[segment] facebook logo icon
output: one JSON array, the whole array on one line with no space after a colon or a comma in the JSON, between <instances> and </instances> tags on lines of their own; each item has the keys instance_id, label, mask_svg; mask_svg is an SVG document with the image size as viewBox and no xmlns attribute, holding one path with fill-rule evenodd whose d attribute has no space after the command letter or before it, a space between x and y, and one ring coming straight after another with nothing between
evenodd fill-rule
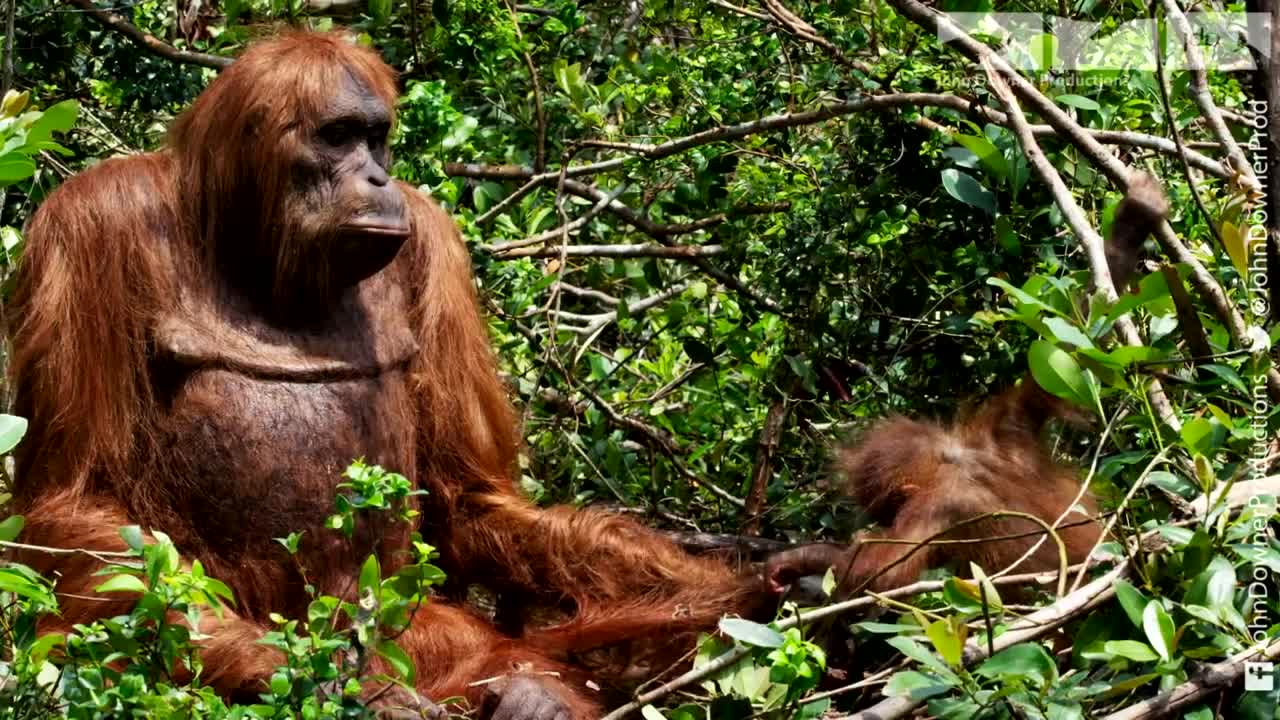
<instances>
[{"instance_id":1,"label":"facebook logo icon","mask_svg":"<svg viewBox=\"0 0 1280 720\"><path fill-rule=\"evenodd\" d=\"M1274 680L1273 663L1267 662L1245 662L1245 676L1244 689L1247 691L1270 692L1274 690Z\"/></svg>"}]
</instances>

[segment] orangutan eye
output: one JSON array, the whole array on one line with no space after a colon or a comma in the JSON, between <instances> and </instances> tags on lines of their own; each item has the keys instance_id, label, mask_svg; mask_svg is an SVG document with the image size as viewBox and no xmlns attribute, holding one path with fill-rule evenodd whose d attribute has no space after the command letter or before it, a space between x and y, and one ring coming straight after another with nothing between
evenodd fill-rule
<instances>
[{"instance_id":1,"label":"orangutan eye","mask_svg":"<svg viewBox=\"0 0 1280 720\"><path fill-rule=\"evenodd\" d=\"M346 120L340 120L323 125L319 131L319 137L327 144L333 147L342 147L349 143L360 133L356 124Z\"/></svg>"}]
</instances>

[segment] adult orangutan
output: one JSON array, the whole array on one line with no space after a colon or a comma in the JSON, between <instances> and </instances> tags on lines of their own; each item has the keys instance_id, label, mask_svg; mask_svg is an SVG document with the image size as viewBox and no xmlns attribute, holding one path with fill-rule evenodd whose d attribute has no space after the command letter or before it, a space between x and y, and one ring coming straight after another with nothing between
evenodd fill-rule
<instances>
[{"instance_id":1,"label":"adult orangutan","mask_svg":"<svg viewBox=\"0 0 1280 720\"><path fill-rule=\"evenodd\" d=\"M29 224L25 259L16 293L11 380L30 431L18 454L17 510L27 516L25 542L55 547L124 550L116 528L132 524L168 533L179 549L236 592L236 615L202 620L204 681L230 697L255 696L279 658L257 643L272 612L303 618L307 600L301 575L273 538L304 530L299 559L321 593L350 597L362 559L375 552L386 569L403 564L412 528L391 518L362 520L350 542L323 528L343 469L357 456L401 473L429 493L421 502L424 537L442 551L441 565L455 580L496 580L506 587L569 602L572 618L562 626L514 640L459 607L438 601L424 606L400 641L417 663L417 689L428 698L462 695L499 720L590 718L598 711L583 672L564 661L579 650L709 628L723 612L750 612L763 598L758 581L734 575L715 561L687 556L659 535L623 518L569 508L537 509L512 489L518 438L477 307L466 250L451 219L426 196L389 178L388 136L397 92L393 73L374 53L334 34L293 34L255 45L219 76L177 121L163 151L102 162L66 182L46 200ZM62 626L129 612L135 600L129 593L93 598L99 564L87 557L28 553L21 560L58 577Z\"/></svg>"},{"instance_id":2,"label":"adult orangutan","mask_svg":"<svg viewBox=\"0 0 1280 720\"><path fill-rule=\"evenodd\" d=\"M1018 568L1024 572L1053 570L1058 567L1057 545L1037 533L1043 526L1026 519L1007 517L968 522L997 510L1027 513L1049 524L1057 523L1071 563L1084 561L1100 536L1096 500L1087 492L1081 492L1074 469L1057 462L1040 437L1047 423L1056 417L1080 421L1085 412L1045 392L1029 375L1019 384L986 401L971 415L948 424L902 417L887 418L876 423L854 445L838 450L835 466L849 493L880 528L861 533L852 547L816 543L789 550L770 559L766 573L775 592L798 580L833 568L843 593L865 586L877 591L903 586L917 579L924 569L948 566L965 573L973 562L989 572L1001 571L1038 545ZM1109 271L1122 293L1138 260L1142 243L1168 212L1168 203L1158 182L1146 173L1137 173L1117 208L1107 247ZM971 541L918 547L911 545L943 533L938 539ZM906 543L872 543L865 540L898 540Z\"/></svg>"}]
</instances>

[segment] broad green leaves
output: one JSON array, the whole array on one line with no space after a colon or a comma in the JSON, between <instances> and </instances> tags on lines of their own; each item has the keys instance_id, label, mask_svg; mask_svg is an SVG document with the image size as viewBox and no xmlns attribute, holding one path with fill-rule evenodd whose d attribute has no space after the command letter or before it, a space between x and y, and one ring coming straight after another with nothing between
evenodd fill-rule
<instances>
[{"instance_id":1,"label":"broad green leaves","mask_svg":"<svg viewBox=\"0 0 1280 720\"><path fill-rule=\"evenodd\" d=\"M942 171L942 180L943 186L952 197L964 203L983 210L992 215L996 213L995 195L971 176L958 170L950 168Z\"/></svg>"},{"instance_id":2,"label":"broad green leaves","mask_svg":"<svg viewBox=\"0 0 1280 720\"><path fill-rule=\"evenodd\" d=\"M1082 369L1069 353L1043 340L1038 340L1033 342L1028 355L1028 364L1031 372L1038 385L1053 395L1071 400L1081 406L1096 409L1099 405L1099 395L1096 382L1091 375Z\"/></svg>"},{"instance_id":3,"label":"broad green leaves","mask_svg":"<svg viewBox=\"0 0 1280 720\"><path fill-rule=\"evenodd\" d=\"M0 413L0 454L5 454L10 452L15 448L27 431L28 422L25 418Z\"/></svg>"}]
</instances>

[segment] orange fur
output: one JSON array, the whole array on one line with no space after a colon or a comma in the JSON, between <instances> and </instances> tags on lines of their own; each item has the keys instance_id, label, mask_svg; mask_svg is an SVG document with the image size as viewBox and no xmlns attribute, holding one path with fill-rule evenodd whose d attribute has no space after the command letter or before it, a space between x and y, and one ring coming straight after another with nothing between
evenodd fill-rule
<instances>
[{"instance_id":1,"label":"orange fur","mask_svg":"<svg viewBox=\"0 0 1280 720\"><path fill-rule=\"evenodd\" d=\"M965 521L998 510L1023 512L1051 525L1064 515L1059 532L1071 563L1083 562L1101 535L1096 501L1089 492L1080 493L1075 470L1056 462L1039 437L1046 423L1056 417L1077 421L1087 416L1084 411L1047 393L1028 375L1020 384L987 401L972 415L950 424L896 417L877 422L856 445L839 451L836 467L846 478L848 491L881 528L860 535L860 540L889 539L920 542ZM927 546L913 553L913 545L862 542L847 551L831 545L798 549L791 560L775 559L769 576L784 578L834 563L846 590L868 584L875 591L912 583L924 569L949 565L964 573L972 562L988 572L1001 571L1020 558L1043 536L996 540L991 538L1042 531L1040 524L1021 518L986 519L948 532L941 539L979 542ZM1108 270L1122 292L1135 269L1144 239L1165 219L1169 206L1159 182L1147 173L1136 172L1117 208L1107 247ZM1059 566L1058 545L1047 539L1017 568L1023 572L1053 570Z\"/></svg>"},{"instance_id":2,"label":"orange fur","mask_svg":"<svg viewBox=\"0 0 1280 720\"><path fill-rule=\"evenodd\" d=\"M335 452L405 459L396 469L430 492L421 504L425 539L440 548L442 567L458 582L482 582L568 602L574 612L564 624L512 640L463 610L436 601L420 614L402 640L418 666L418 689L430 698L462 694L477 703L484 689L471 683L518 669L559 673L550 683L578 719L597 712L581 671L566 663L581 652L633 641L678 655L688 632L711 627L723 612L758 612L765 603L754 579L740 577L715 561L691 557L657 534L627 519L569 508L538 509L518 494L511 479L520 440L477 306L468 253L451 219L427 197L405 185L412 235L392 264L360 284L351 302L364 303L354 338L246 332L256 318L228 305L220 254L226 247L276 248L277 275L270 294L282 303L326 293L321 273L300 284L297 263L319 220L298 217L288 189L288 157L346 72L393 105L395 76L374 54L334 35L294 34L256 45L217 78L173 128L169 149L101 163L69 180L49 197L31 221L16 296L11 374L19 413L31 419L30 432L18 451L17 509L28 516L26 542L61 548L125 549L114 529L128 523L163 531L237 593L236 615L206 624L205 680L225 694L253 696L277 659L256 643L272 611L299 617L306 611L302 576L271 540L267 524L307 531L300 560L321 592L349 596L363 555L376 551L388 569L403 561L410 528L392 522L362 522L353 543L343 543L321 526L340 472ZM129 597L91 598L96 560L31 552L17 558L57 577L62 599L61 627L128 611ZM376 408L350 402L336 416L292 407L254 388L315 398L315 380L282 382L268 377L277 362L280 374L362 371L371 362L379 379L332 380L333 393L375 392ZM175 348L194 337L198 367L174 366ZM597 677L621 676L626 663L596 668ZM405 366L395 365L396 353L417 345Z\"/></svg>"},{"instance_id":3,"label":"orange fur","mask_svg":"<svg viewBox=\"0 0 1280 720\"><path fill-rule=\"evenodd\" d=\"M1081 512L1073 511L1079 489L1074 470L1055 462L1038 437L1043 425L1064 406L1029 378L987 402L972 416L950 425L898 417L878 422L856 445L840 452L836 468L845 476L847 490L883 529L863 533L858 538L921 541L965 521L999 509L1026 512L1051 524L1065 512L1059 532L1072 562L1082 561L1099 536L1096 501L1086 491L1079 502ZM856 587L869 580L873 591L908 585L926 568L948 566L967 573L971 561L989 572L1000 571L1027 551L1041 536L1014 539L927 546L909 556L910 544L857 543L837 567L837 576L845 576L844 587ZM944 540L975 540L1036 532L1042 527L1026 519L987 519L945 534ZM1048 540L1018 570L1025 572L1058 568L1057 544Z\"/></svg>"}]
</instances>

